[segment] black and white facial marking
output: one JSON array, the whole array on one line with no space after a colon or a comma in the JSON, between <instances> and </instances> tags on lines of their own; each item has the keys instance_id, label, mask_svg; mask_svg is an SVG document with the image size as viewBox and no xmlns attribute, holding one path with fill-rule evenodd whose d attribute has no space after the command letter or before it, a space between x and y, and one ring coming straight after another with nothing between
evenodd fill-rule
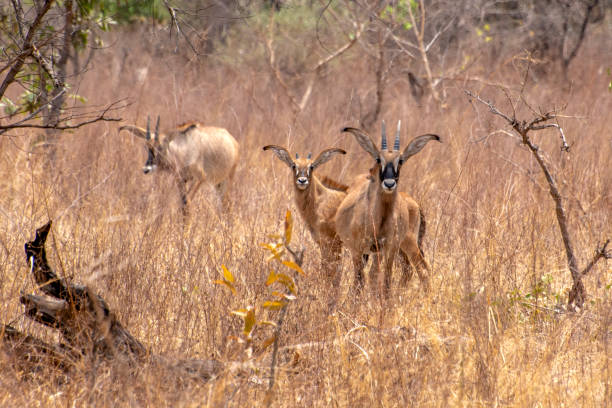
<instances>
[{"instance_id":1,"label":"black and white facial marking","mask_svg":"<svg viewBox=\"0 0 612 408\"><path fill-rule=\"evenodd\" d=\"M385 158L384 152L377 160L379 167L379 179L383 192L388 193L392 193L396 189L399 178L401 165L404 163L397 152L389 157Z\"/></svg>"},{"instance_id":2,"label":"black and white facial marking","mask_svg":"<svg viewBox=\"0 0 612 408\"><path fill-rule=\"evenodd\" d=\"M158 115L155 133L154 132L153 137L150 132L150 118L147 119L146 142L147 149L148 153L148 158L143 167L143 171L146 175L156 170L159 163L159 156L157 150L157 146L159 143L158 137L159 133L159 123L160 119Z\"/></svg>"},{"instance_id":3,"label":"black and white facial marking","mask_svg":"<svg viewBox=\"0 0 612 408\"><path fill-rule=\"evenodd\" d=\"M399 137L400 137L401 121L398 122L393 151L387 151L386 128L384 120L382 123L381 149L376 160L379 167L379 180L381 183L382 192L389 194L393 193L396 190L399 179L400 168L403 163L399 149L400 142Z\"/></svg>"}]
</instances>

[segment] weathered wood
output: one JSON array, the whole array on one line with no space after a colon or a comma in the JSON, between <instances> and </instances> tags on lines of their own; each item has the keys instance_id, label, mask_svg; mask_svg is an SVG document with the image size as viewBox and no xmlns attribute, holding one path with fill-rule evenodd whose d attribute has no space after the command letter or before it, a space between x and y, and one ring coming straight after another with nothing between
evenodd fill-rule
<instances>
[{"instance_id":1,"label":"weathered wood","mask_svg":"<svg viewBox=\"0 0 612 408\"><path fill-rule=\"evenodd\" d=\"M125 329L110 310L103 298L94 294L88 287L69 283L57 276L50 267L46 258L45 243L51 227L51 220L42 227L36 230L35 239L25 244L26 257L29 263L36 282L43 292L58 299L49 299L33 295L22 296L20 300L25 306L27 315L40 323L59 329L69 346L86 354L92 352L101 353L104 357L113 358L121 356L138 359L143 357L146 353L145 347Z\"/></svg>"},{"instance_id":2,"label":"weathered wood","mask_svg":"<svg viewBox=\"0 0 612 408\"><path fill-rule=\"evenodd\" d=\"M72 283L58 277L49 265L46 256L45 245L51 226L51 221L36 230L35 240L25 243L26 259L39 289L48 296L42 296L33 294L21 295L20 302L24 305L25 315L38 323L60 331L64 342L57 345L52 345L7 325L0 326L0 350L20 364L20 371L33 372L42 367L58 368L66 373L79 361L95 359L112 362L121 361L131 365L140 364L148 364L156 369L174 373L176 377L185 380L208 381L219 374L225 365L215 360L184 360L155 355L147 351L145 347L122 326L103 298L95 294L89 287Z\"/></svg>"}]
</instances>

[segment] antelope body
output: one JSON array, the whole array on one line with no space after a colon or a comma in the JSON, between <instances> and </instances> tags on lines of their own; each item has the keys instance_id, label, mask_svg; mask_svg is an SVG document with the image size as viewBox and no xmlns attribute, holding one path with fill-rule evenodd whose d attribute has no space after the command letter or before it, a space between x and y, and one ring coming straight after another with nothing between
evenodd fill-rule
<instances>
[{"instance_id":1,"label":"antelope body","mask_svg":"<svg viewBox=\"0 0 612 408\"><path fill-rule=\"evenodd\" d=\"M120 131L125 130L145 140L148 153L148 158L143 169L144 174L151 173L157 169L170 172L174 175L179 190L184 212L188 201L195 193L202 183L207 183L216 187L221 199L223 200L227 181L232 178L236 168L239 154L239 144L227 130L222 128L205 126L198 123L187 123L166 134L159 133L159 117L155 131L152 136L147 122L147 130L131 125L121 126ZM192 184L188 189L187 185L191 180Z\"/></svg>"},{"instance_id":2,"label":"antelope body","mask_svg":"<svg viewBox=\"0 0 612 408\"><path fill-rule=\"evenodd\" d=\"M351 133L363 149L376 160L368 175L358 177L356 182L350 188L348 194L338 208L335 218L337 232L345 246L350 250L355 271L355 283L359 286L363 286L363 272L366 258L363 254L374 252L376 256L371 274L372 287L377 282L379 265L382 256L384 272L384 294L389 294L392 265L398 251L404 263L402 283L406 283L410 276L409 263L416 269L422 282L426 285L426 276L421 269L428 269L428 265L419 247L419 238L422 234L423 221L418 204L405 193L398 194L397 188L401 166L408 158L417 153L431 140L440 140L438 135L428 134L416 137L401 153L399 149L399 122L393 150L387 150L385 128L383 123L381 151L377 148L369 136L360 129L344 127L343 131Z\"/></svg>"},{"instance_id":3,"label":"antelope body","mask_svg":"<svg viewBox=\"0 0 612 408\"><path fill-rule=\"evenodd\" d=\"M336 232L334 218L337 208L346 196L346 191L348 187L325 177L320 179L314 174L314 170L337 154L347 154L344 150L336 148L326 149L319 154L316 159L311 160L310 155L306 158L300 158L296 153L296 161L292 160L290 155L286 148L274 145L267 145L262 150L272 150L278 158L289 166L294 176L294 184L295 203L302 218L315 241L319 246L321 253L321 264L335 291L339 287L340 265L342 249L342 243Z\"/></svg>"}]
</instances>

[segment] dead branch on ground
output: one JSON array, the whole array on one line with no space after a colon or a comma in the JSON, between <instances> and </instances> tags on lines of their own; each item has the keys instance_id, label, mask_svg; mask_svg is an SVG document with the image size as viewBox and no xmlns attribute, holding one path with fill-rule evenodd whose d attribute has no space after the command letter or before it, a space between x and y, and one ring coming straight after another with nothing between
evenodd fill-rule
<instances>
[{"instance_id":1,"label":"dead branch on ground","mask_svg":"<svg viewBox=\"0 0 612 408\"><path fill-rule=\"evenodd\" d=\"M0 349L13 358L23 372L30 373L43 367L56 368L69 375L72 370L78 367L84 367L83 363L91 362L90 368L94 369L97 362L127 363L131 367L147 363L158 369L176 374L177 379L189 378L201 381L207 381L219 374L223 368L223 364L215 360L178 360L153 354L121 324L104 299L87 286L75 284L57 276L47 262L45 243L51 228L51 221L36 230L35 240L25 243L26 260L37 286L46 296L24 294L19 298L24 307L26 316L38 323L57 330L61 333L63 341L56 345L52 345L7 325L0 326Z\"/></svg>"}]
</instances>

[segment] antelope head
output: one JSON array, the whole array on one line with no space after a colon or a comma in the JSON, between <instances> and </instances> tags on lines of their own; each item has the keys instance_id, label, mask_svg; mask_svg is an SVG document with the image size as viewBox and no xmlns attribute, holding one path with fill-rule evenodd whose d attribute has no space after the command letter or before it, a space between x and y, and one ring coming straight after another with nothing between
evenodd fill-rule
<instances>
[{"instance_id":1,"label":"antelope head","mask_svg":"<svg viewBox=\"0 0 612 408\"><path fill-rule=\"evenodd\" d=\"M316 168L325 163L337 153L346 154L344 150L337 148L326 149L319 154L316 159L312 160L312 156L310 152L306 158L300 158L296 152L296 160L292 160L290 155L286 148L275 145L268 145L263 147L263 150L272 150L278 158L289 166L293 172L295 185L297 189L304 191L311 185L312 181L313 172Z\"/></svg>"},{"instance_id":2,"label":"antelope head","mask_svg":"<svg viewBox=\"0 0 612 408\"><path fill-rule=\"evenodd\" d=\"M346 127L341 131L352 133L359 145L375 159L376 163L371 172L373 177L378 177L383 192L390 195L396 191L399 179L401 167L406 160L422 150L427 143L432 140L440 141L439 135L431 134L425 134L414 138L403 151L400 151L400 133L401 121L398 121L393 150L388 149L387 144L385 121L382 121L381 150L377 148L372 140L366 133L361 130L356 128Z\"/></svg>"},{"instance_id":3,"label":"antelope head","mask_svg":"<svg viewBox=\"0 0 612 408\"><path fill-rule=\"evenodd\" d=\"M145 137L148 154L147 160L143 168L143 172L146 174L150 173L157 169L158 166L161 162L161 145L159 139L159 126L160 118L158 115L155 131L153 135L151 135L150 128L150 117L147 118L147 125Z\"/></svg>"}]
</instances>

